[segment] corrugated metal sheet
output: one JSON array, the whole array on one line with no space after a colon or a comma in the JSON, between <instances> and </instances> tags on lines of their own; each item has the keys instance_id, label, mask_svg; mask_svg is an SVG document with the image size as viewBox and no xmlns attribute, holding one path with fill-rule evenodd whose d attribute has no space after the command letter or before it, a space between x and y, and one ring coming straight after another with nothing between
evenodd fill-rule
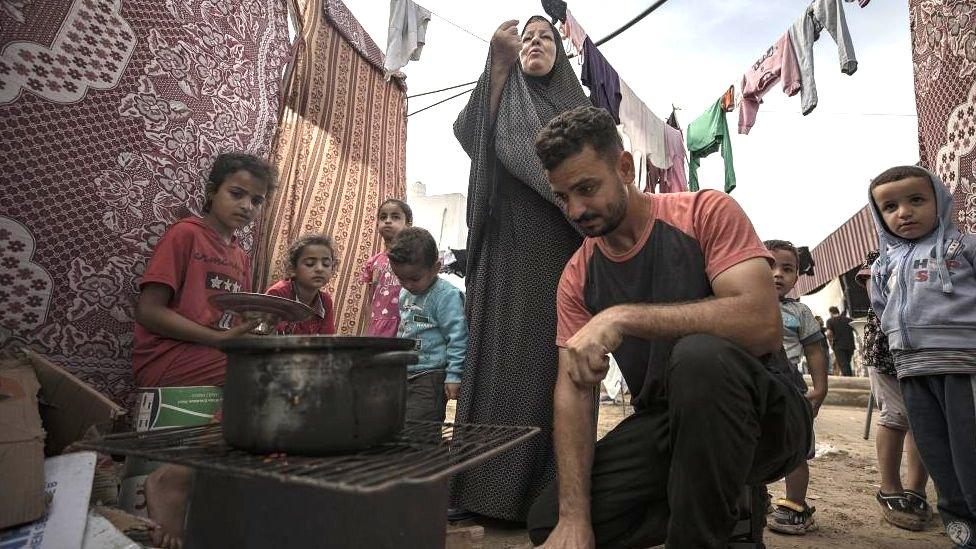
<instances>
[{"instance_id":1,"label":"corrugated metal sheet","mask_svg":"<svg viewBox=\"0 0 976 549\"><path fill-rule=\"evenodd\" d=\"M838 276L863 263L866 253L877 248L877 236L869 206L867 205L810 251L815 263L815 276L800 276L795 289L797 295L804 295L828 282Z\"/></svg>"}]
</instances>

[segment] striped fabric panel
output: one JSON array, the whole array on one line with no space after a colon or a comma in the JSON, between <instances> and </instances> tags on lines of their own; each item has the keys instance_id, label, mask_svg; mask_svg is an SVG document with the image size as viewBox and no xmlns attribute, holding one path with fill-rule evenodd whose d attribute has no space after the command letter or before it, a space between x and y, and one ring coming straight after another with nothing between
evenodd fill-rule
<instances>
[{"instance_id":1,"label":"striped fabric panel","mask_svg":"<svg viewBox=\"0 0 976 549\"><path fill-rule=\"evenodd\" d=\"M271 155L280 172L279 185L264 213L264 234L260 237L256 261L255 288L262 290L287 274L287 248L296 238L311 232L330 234L335 239L339 264L327 289L334 298L337 332L353 336L362 330L368 288L356 282L357 273L368 258L380 250L381 241L376 232L376 211L382 199L405 196L406 99L404 91L393 82L385 82L381 71L359 53L324 15L323 0L309 0L299 12L304 14L303 29L308 42L299 47L286 87L286 100Z\"/></svg>"},{"instance_id":2,"label":"striped fabric panel","mask_svg":"<svg viewBox=\"0 0 976 549\"><path fill-rule=\"evenodd\" d=\"M925 350L906 351L894 350L893 354L898 378L922 375L955 374L967 374L976 375L976 349L923 349Z\"/></svg>"},{"instance_id":3,"label":"striped fabric panel","mask_svg":"<svg viewBox=\"0 0 976 549\"><path fill-rule=\"evenodd\" d=\"M862 264L868 251L877 249L877 235L869 206L866 205L813 249L811 254L816 264L814 268L814 276L800 276L794 291L801 296L807 294L846 272Z\"/></svg>"}]
</instances>

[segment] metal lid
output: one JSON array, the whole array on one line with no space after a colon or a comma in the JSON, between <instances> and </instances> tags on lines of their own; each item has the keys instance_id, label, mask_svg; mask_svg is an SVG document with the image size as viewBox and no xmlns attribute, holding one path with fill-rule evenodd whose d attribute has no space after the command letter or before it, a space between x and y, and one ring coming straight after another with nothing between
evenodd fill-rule
<instances>
[{"instance_id":1,"label":"metal lid","mask_svg":"<svg viewBox=\"0 0 976 549\"><path fill-rule=\"evenodd\" d=\"M403 338L370 337L356 336L300 335L284 336L271 335L269 336L247 336L224 342L218 345L219 349L226 352L239 352L260 351L277 352L319 350L365 350L377 352L404 350L413 350L416 345L415 340Z\"/></svg>"}]
</instances>

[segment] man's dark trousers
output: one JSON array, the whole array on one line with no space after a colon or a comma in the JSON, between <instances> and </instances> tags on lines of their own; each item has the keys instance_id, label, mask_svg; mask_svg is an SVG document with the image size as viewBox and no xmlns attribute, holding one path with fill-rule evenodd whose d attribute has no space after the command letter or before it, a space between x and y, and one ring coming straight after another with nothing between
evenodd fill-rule
<instances>
[{"instance_id":1,"label":"man's dark trousers","mask_svg":"<svg viewBox=\"0 0 976 549\"><path fill-rule=\"evenodd\" d=\"M675 345L666 371L666 397L628 417L596 444L591 481L591 518L598 547L645 547L666 543L668 548L725 548L737 518L737 502L744 486L768 483L785 476L804 460L811 440L812 414L809 404L785 373L771 369L739 347L726 340L708 335L697 334L682 338ZM541 545L558 522L558 485L554 481L536 500L527 518L531 542Z\"/></svg>"},{"instance_id":2,"label":"man's dark trousers","mask_svg":"<svg viewBox=\"0 0 976 549\"><path fill-rule=\"evenodd\" d=\"M853 349L840 349L835 347L834 352L835 358L841 372L841 375L849 377L854 376L851 367L851 363L854 351Z\"/></svg>"}]
</instances>

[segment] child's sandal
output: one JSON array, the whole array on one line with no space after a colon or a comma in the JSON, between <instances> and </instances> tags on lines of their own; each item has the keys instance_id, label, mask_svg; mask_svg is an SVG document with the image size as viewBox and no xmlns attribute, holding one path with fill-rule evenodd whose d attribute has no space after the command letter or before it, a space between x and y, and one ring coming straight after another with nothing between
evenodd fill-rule
<instances>
[{"instance_id":1,"label":"child's sandal","mask_svg":"<svg viewBox=\"0 0 976 549\"><path fill-rule=\"evenodd\" d=\"M912 490L905 490L904 495L916 514L922 518L926 525L933 519L933 511L924 494L921 494Z\"/></svg>"},{"instance_id":2,"label":"child's sandal","mask_svg":"<svg viewBox=\"0 0 976 549\"><path fill-rule=\"evenodd\" d=\"M876 495L876 499L881 507L884 519L891 524L897 527L913 531L919 531L924 529L925 523L908 498L905 493L885 494L880 491Z\"/></svg>"}]
</instances>

